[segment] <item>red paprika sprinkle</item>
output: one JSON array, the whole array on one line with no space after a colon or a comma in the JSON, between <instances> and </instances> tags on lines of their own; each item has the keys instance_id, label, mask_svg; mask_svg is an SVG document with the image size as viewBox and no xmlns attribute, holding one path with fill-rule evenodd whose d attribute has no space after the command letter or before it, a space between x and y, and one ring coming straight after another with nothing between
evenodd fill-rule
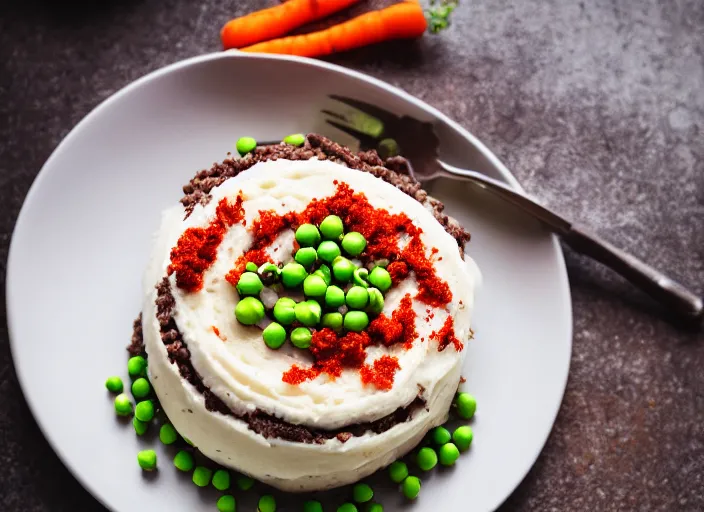
<instances>
[{"instance_id":1,"label":"red paprika sprinkle","mask_svg":"<svg viewBox=\"0 0 704 512\"><path fill-rule=\"evenodd\" d=\"M392 279L392 283L397 283L401 281L407 277L409 273L408 267L405 262L401 261L395 261L388 265L387 269Z\"/></svg>"},{"instance_id":2,"label":"red paprika sprinkle","mask_svg":"<svg viewBox=\"0 0 704 512\"><path fill-rule=\"evenodd\" d=\"M412 300L410 294L406 294L401 301L398 308L393 313L390 319L385 315L381 314L370 323L368 330L369 334L374 341L379 341L386 346L390 346L397 343L403 343L404 349L409 350L412 346L417 336L417 332L415 328L415 321L416 315L412 307Z\"/></svg>"},{"instance_id":3,"label":"red paprika sprinkle","mask_svg":"<svg viewBox=\"0 0 704 512\"><path fill-rule=\"evenodd\" d=\"M406 262L409 268L415 272L417 281L419 285L419 290L417 297L419 300L433 307L439 307L449 303L452 299L452 295L448 283L437 276L434 267L425 255L425 248L420 238L416 236L411 238L411 240L401 253L400 259Z\"/></svg>"},{"instance_id":4,"label":"red paprika sprinkle","mask_svg":"<svg viewBox=\"0 0 704 512\"><path fill-rule=\"evenodd\" d=\"M451 342L457 352L462 351L464 347L462 342L457 338L454 332L454 324L452 316L448 316L442 328L438 331L432 332L429 339L438 341L438 351L442 352Z\"/></svg>"},{"instance_id":5,"label":"red paprika sprinkle","mask_svg":"<svg viewBox=\"0 0 704 512\"><path fill-rule=\"evenodd\" d=\"M227 341L227 340L226 336L222 335L219 330L215 325L212 325L211 328L217 337L218 336L223 342Z\"/></svg>"},{"instance_id":6,"label":"red paprika sprinkle","mask_svg":"<svg viewBox=\"0 0 704 512\"><path fill-rule=\"evenodd\" d=\"M271 258L264 249L250 249L250 250L239 256L236 261L233 269L229 271L225 278L232 286L236 286L241 276L245 272L246 262L254 262L258 267L268 262L273 262Z\"/></svg>"},{"instance_id":7,"label":"red paprika sprinkle","mask_svg":"<svg viewBox=\"0 0 704 512\"><path fill-rule=\"evenodd\" d=\"M268 210L266 211L259 211L259 218L254 221L252 228L253 239L252 248L264 248L269 246L282 231L290 227L290 220L285 216L278 215L274 210Z\"/></svg>"},{"instance_id":8,"label":"red paprika sprinkle","mask_svg":"<svg viewBox=\"0 0 704 512\"><path fill-rule=\"evenodd\" d=\"M305 369L300 367L294 364L289 370L284 373L282 378L283 382L293 385L298 385L308 380L312 380L317 377L321 373L316 370L312 368Z\"/></svg>"},{"instance_id":9,"label":"red paprika sprinkle","mask_svg":"<svg viewBox=\"0 0 704 512\"><path fill-rule=\"evenodd\" d=\"M368 334L364 332L358 333L350 332L341 337L328 327L314 332L309 349L316 361L311 368L303 369L296 365L283 374L282 380L289 384L296 385L308 380L312 380L324 372L333 378L340 377L344 368L359 369L363 364L366 357L366 349L371 342Z\"/></svg>"},{"instance_id":10,"label":"red paprika sprinkle","mask_svg":"<svg viewBox=\"0 0 704 512\"><path fill-rule=\"evenodd\" d=\"M398 358L394 356L383 355L373 363L373 366L367 365L363 365L360 371L360 376L362 381L365 385L372 384L381 390L390 390L393 386L395 374L400 368Z\"/></svg>"},{"instance_id":11,"label":"red paprika sprinkle","mask_svg":"<svg viewBox=\"0 0 704 512\"><path fill-rule=\"evenodd\" d=\"M178 287L190 292L196 292L203 288L203 274L212 264L215 260L218 248L228 228L235 224L244 220L244 211L242 207L243 197L239 194L234 205L229 204L226 198L221 199L216 209L215 216L206 228L189 228L181 236L171 252L171 262L168 268L168 274L176 273L176 283Z\"/></svg>"}]
</instances>

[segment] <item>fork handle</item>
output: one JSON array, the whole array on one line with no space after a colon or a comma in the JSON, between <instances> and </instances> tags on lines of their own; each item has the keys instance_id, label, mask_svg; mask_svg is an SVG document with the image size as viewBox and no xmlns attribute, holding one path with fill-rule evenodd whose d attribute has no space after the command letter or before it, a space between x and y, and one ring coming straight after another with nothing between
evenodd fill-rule
<instances>
[{"instance_id":1,"label":"fork handle","mask_svg":"<svg viewBox=\"0 0 704 512\"><path fill-rule=\"evenodd\" d=\"M681 285L632 255L616 247L595 235L588 232L577 226L572 225L568 231L562 234L562 239L573 249L602 263L618 273L642 290L674 312L695 321L701 321L704 316L704 307L702 299Z\"/></svg>"},{"instance_id":2,"label":"fork handle","mask_svg":"<svg viewBox=\"0 0 704 512\"><path fill-rule=\"evenodd\" d=\"M696 321L701 321L704 316L704 306L700 297L632 255L616 247L595 235L588 232L522 193L505 184L487 176L474 171L458 168L441 161L437 161L444 171L441 175L454 179L464 180L481 186L498 195L540 221L554 233L561 237L565 243L577 251L600 262L615 271L678 315Z\"/></svg>"}]
</instances>

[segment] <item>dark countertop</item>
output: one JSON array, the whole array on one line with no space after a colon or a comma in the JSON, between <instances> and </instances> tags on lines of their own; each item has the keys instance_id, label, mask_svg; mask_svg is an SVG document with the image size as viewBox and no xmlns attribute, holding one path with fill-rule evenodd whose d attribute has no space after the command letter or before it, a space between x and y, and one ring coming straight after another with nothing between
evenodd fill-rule
<instances>
[{"instance_id":1,"label":"dark countertop","mask_svg":"<svg viewBox=\"0 0 704 512\"><path fill-rule=\"evenodd\" d=\"M445 111L483 140L512 170L531 193L704 294L704 3L700 0L642 0L638 2L541 0L479 0L463 2L451 31L416 45L391 44L330 59L389 81ZM574 317L574 349L569 383L558 420L539 461L502 510L704 510L704 336L662 316L648 300L611 273L567 250L565 254L572 286ZM0 219L2 278L12 226L27 190L46 158L72 127L99 102L133 80L153 70L186 57L219 49L218 29L228 18L271 3L267 1L120 0L96 2L72 0L7 0L0 4ZM30 511L86 511L102 509L65 469L42 436L23 399L13 370L4 319L0 339L0 509Z\"/></svg>"}]
</instances>

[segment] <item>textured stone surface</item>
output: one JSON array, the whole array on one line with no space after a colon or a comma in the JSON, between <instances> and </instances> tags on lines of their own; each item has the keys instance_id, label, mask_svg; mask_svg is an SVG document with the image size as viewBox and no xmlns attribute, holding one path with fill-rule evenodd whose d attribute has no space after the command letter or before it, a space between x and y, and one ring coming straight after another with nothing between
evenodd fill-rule
<instances>
[{"instance_id":1,"label":"textured stone surface","mask_svg":"<svg viewBox=\"0 0 704 512\"><path fill-rule=\"evenodd\" d=\"M393 44L334 57L334 61L387 80L448 113L487 143L533 194L703 293L704 285L704 3L699 0L582 1L546 0L478 0L464 2L451 31L414 45ZM554 430L536 466L503 508L507 510L704 510L704 336L663 318L649 301L608 272L568 251L566 257L572 285L575 323L574 352L566 396ZM0 260L4 266L11 229L26 192L45 159L73 125L102 100L137 77L182 58L219 49L217 31L227 18L270 3L262 0L124 0L102 1L6 0L0 3L0 202L2 206ZM102 509L65 470L42 436L23 399L13 372L4 319L0 339L0 510L87 511Z\"/></svg>"}]
</instances>

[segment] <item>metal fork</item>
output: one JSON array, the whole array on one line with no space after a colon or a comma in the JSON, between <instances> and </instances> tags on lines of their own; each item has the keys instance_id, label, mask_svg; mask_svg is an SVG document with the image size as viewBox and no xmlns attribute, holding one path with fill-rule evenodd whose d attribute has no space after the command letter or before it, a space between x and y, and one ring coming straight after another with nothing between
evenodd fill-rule
<instances>
[{"instance_id":1,"label":"metal fork","mask_svg":"<svg viewBox=\"0 0 704 512\"><path fill-rule=\"evenodd\" d=\"M328 116L327 123L357 139L362 150L377 149L384 158L399 152L409 161L409 174L420 182L427 182L441 177L468 182L494 194L514 205L538 220L573 249L600 262L615 271L675 313L699 322L704 316L704 305L700 297L632 255L616 247L540 204L536 201L505 184L480 173L451 166L438 157L439 141L432 123L420 121L407 115L398 116L377 106L359 100L331 94L332 99L354 109L347 108L344 113L327 110L321 111Z\"/></svg>"}]
</instances>

